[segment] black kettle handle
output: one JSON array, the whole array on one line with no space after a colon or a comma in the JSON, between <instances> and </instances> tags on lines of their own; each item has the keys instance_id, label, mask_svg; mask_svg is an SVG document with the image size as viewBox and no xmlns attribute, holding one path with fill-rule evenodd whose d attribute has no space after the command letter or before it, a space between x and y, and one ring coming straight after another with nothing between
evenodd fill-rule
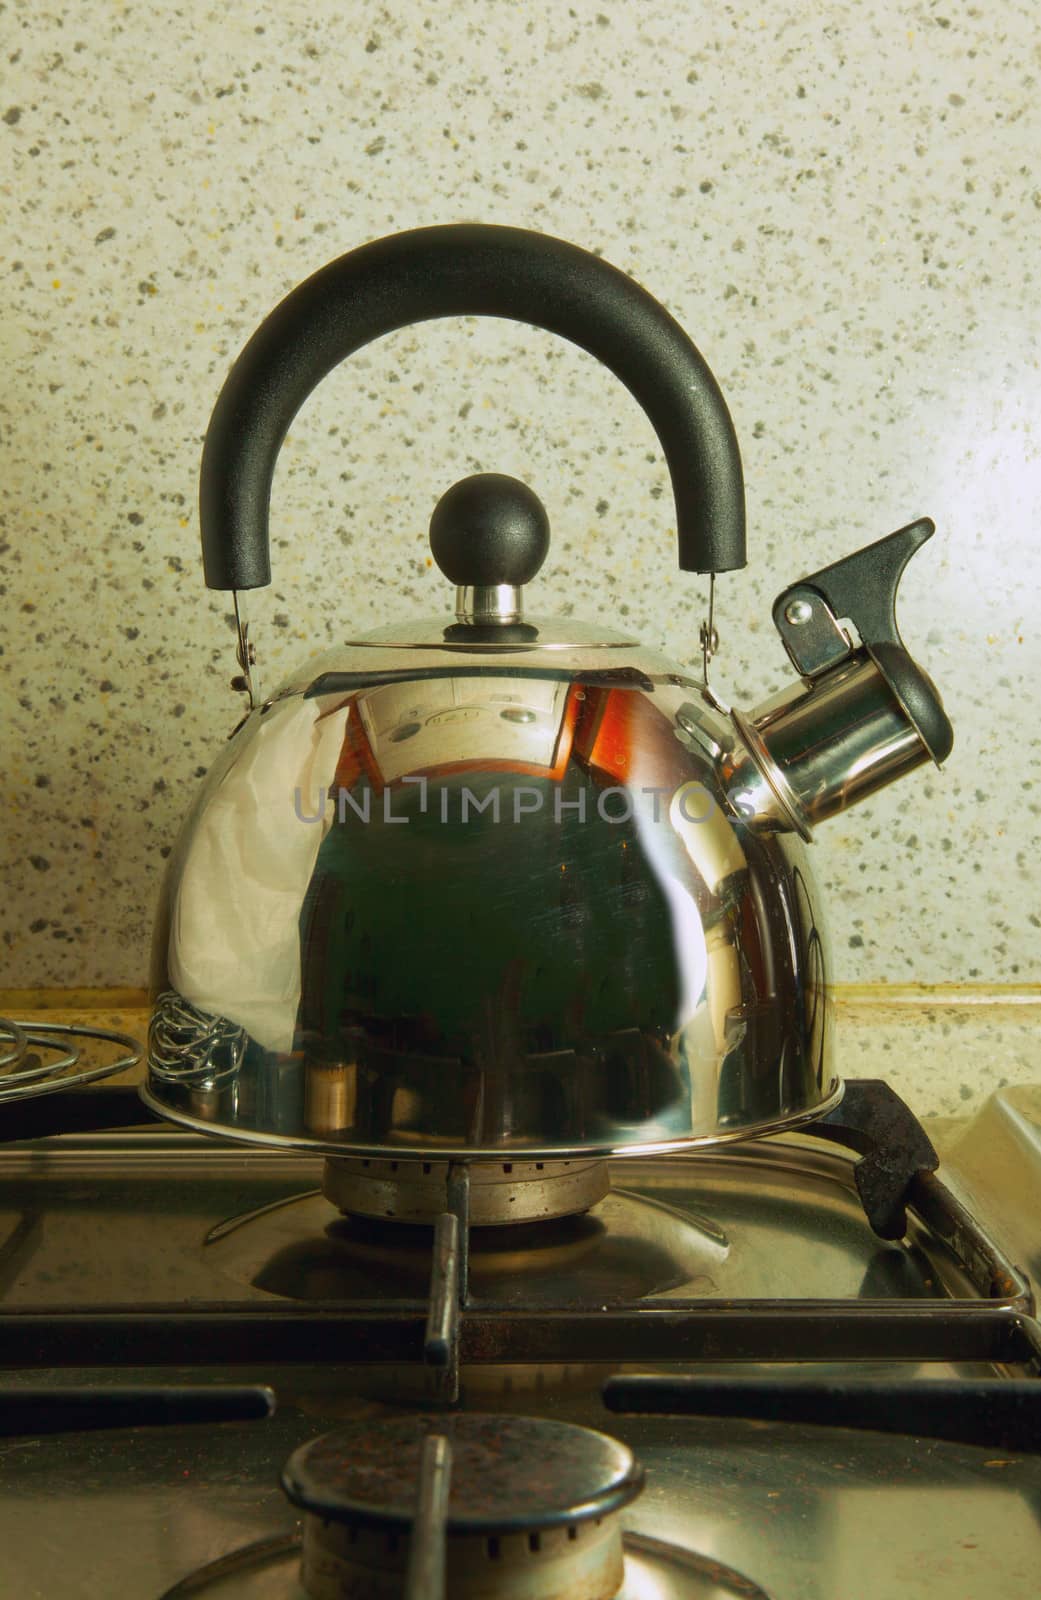
<instances>
[{"instance_id":1,"label":"black kettle handle","mask_svg":"<svg viewBox=\"0 0 1041 1600\"><path fill-rule=\"evenodd\" d=\"M681 569L713 573L742 567L746 561L743 477L735 431L720 389L700 353L665 309L627 275L580 248L544 234L505 227L464 224L421 229L392 235L354 250L327 265L289 294L250 338L223 386L207 432L201 468L200 513L206 583L214 589L251 589L270 583L268 516L272 480L280 445L300 405L333 367L372 340L411 323L448 316L487 315L526 322L563 336L598 358L627 385L655 427L669 467L674 493Z\"/></svg>"}]
</instances>

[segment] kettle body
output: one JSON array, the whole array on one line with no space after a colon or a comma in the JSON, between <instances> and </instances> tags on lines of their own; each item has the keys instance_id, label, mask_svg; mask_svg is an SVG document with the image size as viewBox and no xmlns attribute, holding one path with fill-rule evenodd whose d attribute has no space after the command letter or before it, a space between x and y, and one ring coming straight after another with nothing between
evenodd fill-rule
<instances>
[{"instance_id":1,"label":"kettle body","mask_svg":"<svg viewBox=\"0 0 1041 1600\"><path fill-rule=\"evenodd\" d=\"M688 673L630 641L598 635L563 647L535 623L524 643L507 647L447 641L453 626L431 625L428 644L360 641L320 661L251 714L212 769L172 856L157 934L149 1097L166 1114L241 1136L320 1144L328 1153L474 1157L579 1155L686 1145L759 1133L820 1112L837 1097L827 1021L825 940L803 843L795 835L753 826L727 783L742 766L732 733Z\"/></svg>"},{"instance_id":2,"label":"kettle body","mask_svg":"<svg viewBox=\"0 0 1041 1600\"><path fill-rule=\"evenodd\" d=\"M707 683L713 624L702 627L702 677L598 626L525 619L525 591L549 550L548 516L527 486L491 473L464 480L444 493L431 518L431 550L456 595L455 616L391 626L345 643L264 698L241 600L269 580L268 509L277 451L297 408L327 371L363 344L409 322L464 313L512 317L555 331L595 354L628 386L655 425L672 477L680 570L718 575L746 561L741 460L726 404L702 356L665 310L627 276L571 244L515 229L454 226L397 235L349 253L302 284L261 325L230 372L213 414L203 454L200 507L206 583L235 593L240 677L250 708L207 776L170 858L155 935L147 1103L168 1118L233 1137L308 1146L361 1164L496 1162L499 1175L588 1156L676 1148L757 1135L819 1117L842 1095L831 1061L826 942L805 848L815 824L950 748L951 731L932 685L901 644L894 617L895 588L908 558L934 531L925 518L798 582L777 598L773 617L799 680L749 714L727 708Z\"/></svg>"}]
</instances>

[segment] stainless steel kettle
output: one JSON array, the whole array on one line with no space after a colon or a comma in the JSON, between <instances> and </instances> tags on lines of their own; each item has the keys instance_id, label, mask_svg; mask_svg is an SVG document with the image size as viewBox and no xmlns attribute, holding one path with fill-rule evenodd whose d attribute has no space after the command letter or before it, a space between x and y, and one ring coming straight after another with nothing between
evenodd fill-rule
<instances>
[{"instance_id":1,"label":"stainless steel kettle","mask_svg":"<svg viewBox=\"0 0 1041 1600\"><path fill-rule=\"evenodd\" d=\"M785 590L773 617L799 678L751 713L728 710L707 685L708 628L704 679L603 626L528 618L525 591L549 550L549 520L533 492L514 480L486 473L450 487L432 515L431 550L455 592L455 614L352 638L260 699L253 646L240 613L239 660L251 707L208 774L171 857L157 929L147 1102L167 1117L234 1137L308 1146L390 1172L411 1158L417 1176L450 1159L552 1172L565 1189L594 1157L746 1138L820 1116L842 1093L830 1059L826 942L803 844L815 824L951 748L952 732L932 684L903 649L893 611L901 569L934 528L923 519ZM733 425L712 374L682 330L642 288L600 259L550 237L501 227L449 226L399 234L344 255L296 289L257 330L228 376L207 434L200 482L203 552L208 586L240 593L269 583L268 504L278 449L295 412L324 374L363 344L407 323L462 313L515 318L559 333L597 356L633 391L657 430L672 474L681 569L713 575L745 564L743 477Z\"/></svg>"}]
</instances>

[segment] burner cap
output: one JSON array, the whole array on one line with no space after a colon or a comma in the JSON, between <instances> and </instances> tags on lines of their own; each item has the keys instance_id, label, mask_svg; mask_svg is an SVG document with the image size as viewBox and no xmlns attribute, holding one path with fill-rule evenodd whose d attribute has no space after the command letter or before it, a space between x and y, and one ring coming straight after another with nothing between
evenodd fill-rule
<instances>
[{"instance_id":1,"label":"burner cap","mask_svg":"<svg viewBox=\"0 0 1041 1600\"><path fill-rule=\"evenodd\" d=\"M357 1423L311 1441L294 1453L283 1472L283 1487L291 1502L324 1520L403 1531L413 1523L423 1441L430 1434L442 1434L451 1441L453 1466L446 1528L451 1535L530 1534L604 1518L633 1500L643 1485L643 1470L627 1447L606 1435L580 1426L545 1419L477 1414L445 1415L411 1414Z\"/></svg>"},{"instance_id":2,"label":"burner cap","mask_svg":"<svg viewBox=\"0 0 1041 1600\"><path fill-rule=\"evenodd\" d=\"M518 1224L585 1212L608 1195L610 1183L607 1161L560 1159L469 1163L469 1226ZM326 1159L322 1192L342 1212L404 1223L432 1222L448 1208L446 1189L450 1164L446 1161L423 1161L376 1157L336 1157Z\"/></svg>"}]
</instances>

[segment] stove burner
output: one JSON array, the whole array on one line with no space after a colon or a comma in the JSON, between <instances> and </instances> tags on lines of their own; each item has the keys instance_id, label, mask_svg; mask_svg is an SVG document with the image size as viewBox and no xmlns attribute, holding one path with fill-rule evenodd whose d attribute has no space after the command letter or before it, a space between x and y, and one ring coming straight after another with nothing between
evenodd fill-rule
<instances>
[{"instance_id":1,"label":"stove burner","mask_svg":"<svg viewBox=\"0 0 1041 1600\"><path fill-rule=\"evenodd\" d=\"M130 1037L109 1030L78 1025L32 1022L16 1022L0 1017L0 1104L83 1086L134 1066L140 1058L140 1050ZM124 1053L116 1061L69 1072L78 1066L81 1053L77 1038L120 1045Z\"/></svg>"},{"instance_id":2,"label":"stove burner","mask_svg":"<svg viewBox=\"0 0 1041 1600\"><path fill-rule=\"evenodd\" d=\"M516 1224L585 1212L608 1194L610 1180L606 1161L561 1159L545 1161L470 1162L469 1221L471 1226ZM344 1213L411 1223L432 1223L446 1208L446 1189L449 1179L449 1162L336 1157L325 1161L323 1188L325 1196Z\"/></svg>"},{"instance_id":3,"label":"stove burner","mask_svg":"<svg viewBox=\"0 0 1041 1600\"><path fill-rule=\"evenodd\" d=\"M575 1311L662 1295L723 1293L730 1247L726 1236L707 1218L617 1188L588 1213L509 1227L474 1229L469 1242L469 1293L477 1301L522 1307L566 1305ZM431 1266L430 1227L337 1215L319 1194L305 1194L220 1222L205 1238L211 1265L234 1280L291 1300L424 1299L429 1293Z\"/></svg>"},{"instance_id":4,"label":"stove burner","mask_svg":"<svg viewBox=\"0 0 1041 1600\"><path fill-rule=\"evenodd\" d=\"M770 1600L761 1587L731 1567L675 1545L627 1532L623 1536L625 1578L615 1600L706 1600ZM161 1600L282 1600L308 1600L299 1585L300 1541L293 1534L262 1540L231 1552L190 1575L165 1592ZM581 1590L573 1598L580 1600Z\"/></svg>"},{"instance_id":5,"label":"stove burner","mask_svg":"<svg viewBox=\"0 0 1041 1600\"><path fill-rule=\"evenodd\" d=\"M429 1482L439 1484L443 1507L445 1590L456 1600L552 1600L578 1592L587 1600L606 1600L617 1593L623 1578L622 1534L617 1513L641 1491L643 1472L625 1445L593 1430L545 1419L474 1414L436 1415L412 1414L375 1421L366 1419L308 1443L292 1456L282 1477L286 1496L305 1511L302 1575L304 1590L316 1600L337 1600L353 1592L381 1600L402 1600L410 1558L415 1564Z\"/></svg>"}]
</instances>

